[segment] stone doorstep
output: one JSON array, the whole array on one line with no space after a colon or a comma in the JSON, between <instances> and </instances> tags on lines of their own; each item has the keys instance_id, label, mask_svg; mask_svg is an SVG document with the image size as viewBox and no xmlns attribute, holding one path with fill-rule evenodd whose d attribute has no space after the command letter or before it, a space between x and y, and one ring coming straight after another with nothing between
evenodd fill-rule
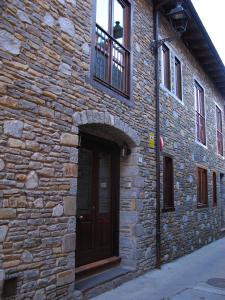
<instances>
[{"instance_id":1,"label":"stone doorstep","mask_svg":"<svg viewBox=\"0 0 225 300\"><path fill-rule=\"evenodd\" d=\"M89 299L91 294L91 297L97 296L100 292L99 293L98 287L102 287L103 292L112 288L111 286L108 288L103 286L108 284L107 283L111 282L118 279L122 279L121 280L121 285L123 282L122 278L135 273L136 272L132 269L120 266L116 267L112 268L102 272L92 275L80 280L76 281L75 282L75 290L81 292L83 297L81 298L84 299ZM119 285L120 283L115 283L115 285ZM124 283L128 280L124 279Z\"/></svg>"},{"instance_id":2,"label":"stone doorstep","mask_svg":"<svg viewBox=\"0 0 225 300\"><path fill-rule=\"evenodd\" d=\"M121 259L122 258L115 256L108 258L95 262L91 263L75 268L75 276L77 280L78 281L91 276L91 275L98 274L102 272L113 268L120 265Z\"/></svg>"}]
</instances>

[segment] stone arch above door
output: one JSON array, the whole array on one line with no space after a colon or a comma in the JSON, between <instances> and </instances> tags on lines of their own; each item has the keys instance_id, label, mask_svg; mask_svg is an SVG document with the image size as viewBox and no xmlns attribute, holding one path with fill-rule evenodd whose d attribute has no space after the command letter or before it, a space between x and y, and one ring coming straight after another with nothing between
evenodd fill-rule
<instances>
[{"instance_id":1,"label":"stone arch above door","mask_svg":"<svg viewBox=\"0 0 225 300\"><path fill-rule=\"evenodd\" d=\"M89 124L92 125L96 124L97 125L104 125L105 128L114 128L115 130L113 133L120 135L123 140L124 138L127 143L128 143L130 147L135 147L139 146L140 142L140 138L137 132L133 128L123 121L118 116L114 116L108 112L100 112L96 110L85 110L81 112L75 112L73 116L74 126L78 127L74 130L78 132L78 128L82 126L85 127Z\"/></svg>"},{"instance_id":2,"label":"stone arch above door","mask_svg":"<svg viewBox=\"0 0 225 300\"><path fill-rule=\"evenodd\" d=\"M120 195L119 228L119 255L121 259L121 264L135 269L137 265L137 241L136 228L141 226L139 218L139 206L138 198L144 185L144 178L140 177L138 160L140 148L140 137L137 131L135 130L118 116L114 116L108 112L103 112L95 110L84 110L84 111L73 113L73 122L74 122L72 130L73 134L78 136L80 132L94 135L99 138L110 140L120 146L126 143L131 150L130 154L128 156L120 158ZM71 181L71 190L76 195L77 182ZM75 160L73 156L75 151L71 151L71 161Z\"/></svg>"}]
</instances>

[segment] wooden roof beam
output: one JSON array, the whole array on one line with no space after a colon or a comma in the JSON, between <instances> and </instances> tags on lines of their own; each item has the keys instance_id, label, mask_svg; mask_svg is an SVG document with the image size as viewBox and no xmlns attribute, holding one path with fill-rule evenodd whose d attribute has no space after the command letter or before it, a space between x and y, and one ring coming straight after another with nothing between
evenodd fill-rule
<instances>
[{"instance_id":1,"label":"wooden roof beam","mask_svg":"<svg viewBox=\"0 0 225 300\"><path fill-rule=\"evenodd\" d=\"M215 78L214 76L216 76L217 79L219 77L223 78L224 77L224 73L222 71L214 70L209 70L210 72L210 76L214 78Z\"/></svg>"},{"instance_id":2,"label":"wooden roof beam","mask_svg":"<svg viewBox=\"0 0 225 300\"><path fill-rule=\"evenodd\" d=\"M195 41L194 43L189 43L190 47L194 50L196 49L203 48L207 50L208 47L206 43L202 43L202 41L198 42Z\"/></svg>"},{"instance_id":3,"label":"wooden roof beam","mask_svg":"<svg viewBox=\"0 0 225 300\"><path fill-rule=\"evenodd\" d=\"M194 52L197 58L198 56L198 58L205 57L203 58L207 57L211 57L211 53L210 55L209 51L205 50L201 50L195 49Z\"/></svg>"},{"instance_id":4,"label":"wooden roof beam","mask_svg":"<svg viewBox=\"0 0 225 300\"><path fill-rule=\"evenodd\" d=\"M189 40L197 40L202 39L202 37L198 32L190 31L192 32L187 32L183 34L183 38Z\"/></svg>"},{"instance_id":5,"label":"wooden roof beam","mask_svg":"<svg viewBox=\"0 0 225 300\"><path fill-rule=\"evenodd\" d=\"M214 83L221 88L222 87L223 88L224 87L225 89L225 82L221 83L216 83L218 82Z\"/></svg>"},{"instance_id":6,"label":"wooden roof beam","mask_svg":"<svg viewBox=\"0 0 225 300\"><path fill-rule=\"evenodd\" d=\"M213 79L213 81L215 84L219 84L225 82L224 80L220 80L218 81Z\"/></svg>"},{"instance_id":7,"label":"wooden roof beam","mask_svg":"<svg viewBox=\"0 0 225 300\"><path fill-rule=\"evenodd\" d=\"M162 6L172 1L170 0L163 0L159 1L155 1L158 2L155 7L157 8L155 9L158 9Z\"/></svg>"},{"instance_id":8,"label":"wooden roof beam","mask_svg":"<svg viewBox=\"0 0 225 300\"><path fill-rule=\"evenodd\" d=\"M201 64L206 65L215 64L215 61L212 56L210 57L211 56L207 57L198 57L199 60Z\"/></svg>"}]
</instances>

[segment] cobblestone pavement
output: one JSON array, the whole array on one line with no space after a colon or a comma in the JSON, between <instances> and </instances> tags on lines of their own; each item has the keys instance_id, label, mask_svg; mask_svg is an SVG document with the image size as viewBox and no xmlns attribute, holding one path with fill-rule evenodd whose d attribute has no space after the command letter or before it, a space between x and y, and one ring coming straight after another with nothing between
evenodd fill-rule
<instances>
[{"instance_id":1,"label":"cobblestone pavement","mask_svg":"<svg viewBox=\"0 0 225 300\"><path fill-rule=\"evenodd\" d=\"M95 300L221 300L225 300L225 237L208 245L192 253L173 262L163 265L160 270L153 270L129 282L124 284L117 288L92 299Z\"/></svg>"}]
</instances>

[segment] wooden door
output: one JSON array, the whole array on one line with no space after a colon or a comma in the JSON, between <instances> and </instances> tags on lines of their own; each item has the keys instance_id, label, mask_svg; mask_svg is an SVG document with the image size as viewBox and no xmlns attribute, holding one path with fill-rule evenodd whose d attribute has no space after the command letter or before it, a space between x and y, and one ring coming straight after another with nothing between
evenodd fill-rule
<instances>
[{"instance_id":1,"label":"wooden door","mask_svg":"<svg viewBox=\"0 0 225 300\"><path fill-rule=\"evenodd\" d=\"M76 253L76 267L80 266L117 255L117 246L118 242L117 233L118 207L119 179L119 150L116 145L83 134L81 145L79 152L78 190L77 199L77 219L76 230L77 234Z\"/></svg>"}]
</instances>

